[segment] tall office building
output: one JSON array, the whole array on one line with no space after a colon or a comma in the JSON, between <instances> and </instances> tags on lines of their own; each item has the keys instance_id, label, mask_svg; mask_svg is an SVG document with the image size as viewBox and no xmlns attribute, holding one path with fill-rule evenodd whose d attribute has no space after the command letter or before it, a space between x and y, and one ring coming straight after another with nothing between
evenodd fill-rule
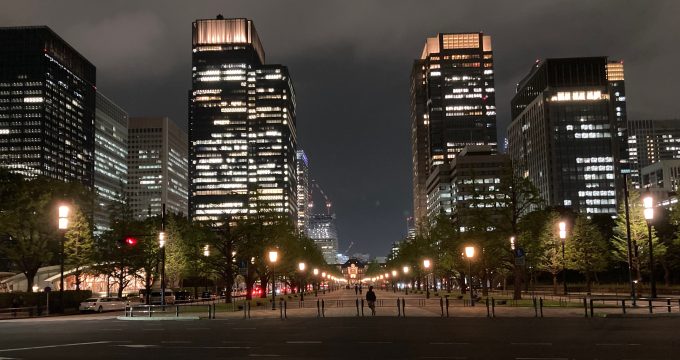
<instances>
[{"instance_id":1,"label":"tall office building","mask_svg":"<svg viewBox=\"0 0 680 360\"><path fill-rule=\"evenodd\" d=\"M94 176L94 133L96 69L91 63L48 27L27 27L0 28L0 167L30 177L41 175L64 181L78 181L92 189Z\"/></svg>"},{"instance_id":2,"label":"tall office building","mask_svg":"<svg viewBox=\"0 0 680 360\"><path fill-rule=\"evenodd\" d=\"M189 94L190 188L190 214L194 221L218 221L227 216L237 220L259 212L278 214L295 222L297 217L295 95L287 66L265 64L265 53L252 21L247 19L227 19L219 16L215 19L196 20L193 24L192 89Z\"/></svg>"},{"instance_id":3,"label":"tall office building","mask_svg":"<svg viewBox=\"0 0 680 360\"><path fill-rule=\"evenodd\" d=\"M138 219L160 214L162 210L162 204L166 203L166 212L188 215L188 153L187 134L167 117L131 117L129 121L128 154L128 195L133 214Z\"/></svg>"},{"instance_id":4,"label":"tall office building","mask_svg":"<svg viewBox=\"0 0 680 360\"><path fill-rule=\"evenodd\" d=\"M308 229L307 234L321 250L325 260L329 264L335 264L338 251L338 235L335 223L335 215L327 214L311 214L309 217Z\"/></svg>"},{"instance_id":5,"label":"tall office building","mask_svg":"<svg viewBox=\"0 0 680 360\"><path fill-rule=\"evenodd\" d=\"M427 181L428 217L431 223L440 215L445 215L454 219L460 227L466 227L464 216L464 210L474 208L481 209L492 208L496 206L496 197L493 193L498 190L502 177L510 172L511 168L510 156L503 154L498 154L490 145L471 145L465 147L452 162L435 166Z\"/></svg>"},{"instance_id":6,"label":"tall office building","mask_svg":"<svg viewBox=\"0 0 680 360\"><path fill-rule=\"evenodd\" d=\"M632 181L637 188L641 183L640 175L643 168L661 160L669 160L680 159L680 119L671 119L653 120L646 119L642 120L628 120L628 157L630 161L631 173Z\"/></svg>"},{"instance_id":7,"label":"tall office building","mask_svg":"<svg viewBox=\"0 0 680 360\"><path fill-rule=\"evenodd\" d=\"M127 165L128 145L128 113L97 91L96 98L95 121L95 163L94 186L96 194L94 213L94 224L97 231L104 231L109 228L111 207L115 204L124 202L128 171Z\"/></svg>"},{"instance_id":8,"label":"tall office building","mask_svg":"<svg viewBox=\"0 0 680 360\"><path fill-rule=\"evenodd\" d=\"M615 93L623 88L622 68L618 66L611 68L606 57L549 59L535 62L529 74L517 85L517 92L512 100L512 121L508 128L509 150L516 175L527 177L536 186L547 205L572 207L577 211L588 214L606 213L615 214L617 210L617 196L622 184L620 174L623 167L620 159L625 141L617 136L626 132L620 119L625 119L625 107L620 106L625 99L617 99ZM609 75L609 69L616 72Z\"/></svg>"},{"instance_id":9,"label":"tall office building","mask_svg":"<svg viewBox=\"0 0 680 360\"><path fill-rule=\"evenodd\" d=\"M442 33L427 39L420 58L414 62L411 75L411 139L413 158L413 180L414 214L416 221L422 220L427 214L427 202L426 181L434 166L453 160L466 145L489 145L495 150L497 146L494 73L491 37L480 33Z\"/></svg>"},{"instance_id":10,"label":"tall office building","mask_svg":"<svg viewBox=\"0 0 680 360\"><path fill-rule=\"evenodd\" d=\"M297 190L297 227L300 232L305 233L308 225L308 220L309 214L308 210L310 201L309 165L309 163L306 154L303 150L297 150L296 155Z\"/></svg>"}]
</instances>

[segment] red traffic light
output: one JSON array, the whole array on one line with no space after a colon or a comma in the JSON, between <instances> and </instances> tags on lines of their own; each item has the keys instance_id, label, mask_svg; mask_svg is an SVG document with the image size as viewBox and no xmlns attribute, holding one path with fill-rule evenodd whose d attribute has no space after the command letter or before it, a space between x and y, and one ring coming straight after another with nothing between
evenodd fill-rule
<instances>
[{"instance_id":1,"label":"red traffic light","mask_svg":"<svg viewBox=\"0 0 680 360\"><path fill-rule=\"evenodd\" d=\"M126 245L131 246L135 246L137 243L137 239L133 237L126 237L124 241Z\"/></svg>"}]
</instances>

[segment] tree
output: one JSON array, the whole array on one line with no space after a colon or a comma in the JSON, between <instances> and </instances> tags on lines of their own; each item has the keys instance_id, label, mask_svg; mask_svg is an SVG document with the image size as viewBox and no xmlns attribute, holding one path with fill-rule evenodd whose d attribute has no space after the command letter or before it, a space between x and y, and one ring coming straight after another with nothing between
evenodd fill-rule
<instances>
[{"instance_id":1,"label":"tree","mask_svg":"<svg viewBox=\"0 0 680 360\"><path fill-rule=\"evenodd\" d=\"M639 281L642 280L642 274L648 274L649 264L649 237L647 221L644 217L644 210L639 191L632 189L629 193L629 204L630 228L632 252L631 255L634 278ZM627 239L625 210L622 205L615 223L613 243L615 260L628 263L628 244ZM663 257L666 252L666 246L660 242L654 229L652 229L652 244L654 248L654 256L658 259Z\"/></svg>"},{"instance_id":2,"label":"tree","mask_svg":"<svg viewBox=\"0 0 680 360\"><path fill-rule=\"evenodd\" d=\"M592 275L596 272L605 270L609 260L607 243L596 226L588 219L582 215L578 215L576 218L571 238L566 244L566 250L567 264L568 268L578 271L586 277L587 293L591 294Z\"/></svg>"},{"instance_id":3,"label":"tree","mask_svg":"<svg viewBox=\"0 0 680 360\"><path fill-rule=\"evenodd\" d=\"M544 223L539 237L540 245L539 249L540 253L537 263L537 269L545 271L551 274L553 282L553 293L558 294L558 282L557 277L565 265L565 259L563 259L561 249L561 243L562 239L559 238L558 228L558 224L560 220L559 214L555 212L551 212Z\"/></svg>"},{"instance_id":4,"label":"tree","mask_svg":"<svg viewBox=\"0 0 680 360\"><path fill-rule=\"evenodd\" d=\"M88 219L79 207L74 206L70 220L69 226L65 236L64 250L65 254L65 263L69 268L73 269L73 274L75 278L76 290L80 290L80 286L82 279L83 270L94 262L94 240L90 223Z\"/></svg>"}]
</instances>

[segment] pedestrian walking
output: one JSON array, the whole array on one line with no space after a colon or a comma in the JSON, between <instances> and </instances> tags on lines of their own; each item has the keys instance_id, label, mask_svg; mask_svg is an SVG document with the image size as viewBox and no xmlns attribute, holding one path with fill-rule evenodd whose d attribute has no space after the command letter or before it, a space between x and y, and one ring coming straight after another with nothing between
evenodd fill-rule
<instances>
[{"instance_id":1,"label":"pedestrian walking","mask_svg":"<svg viewBox=\"0 0 680 360\"><path fill-rule=\"evenodd\" d=\"M355 288L354 286L355 291L355 295L358 295L358 285L355 284Z\"/></svg>"},{"instance_id":2,"label":"pedestrian walking","mask_svg":"<svg viewBox=\"0 0 680 360\"><path fill-rule=\"evenodd\" d=\"M377 299L377 298L373 290L373 286L369 286L369 289L366 294L366 299L368 303L368 307L370 308L372 312L372 316L375 316L375 303Z\"/></svg>"}]
</instances>

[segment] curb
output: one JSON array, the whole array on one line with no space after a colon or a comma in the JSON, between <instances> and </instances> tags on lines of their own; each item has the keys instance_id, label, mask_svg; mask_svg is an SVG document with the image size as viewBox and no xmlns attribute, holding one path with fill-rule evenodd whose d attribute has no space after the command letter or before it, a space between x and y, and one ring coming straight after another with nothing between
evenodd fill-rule
<instances>
[{"instance_id":1,"label":"curb","mask_svg":"<svg viewBox=\"0 0 680 360\"><path fill-rule=\"evenodd\" d=\"M180 321L195 320L199 320L199 317L195 316L191 316L169 317L132 317L118 316L117 319L127 321Z\"/></svg>"}]
</instances>

